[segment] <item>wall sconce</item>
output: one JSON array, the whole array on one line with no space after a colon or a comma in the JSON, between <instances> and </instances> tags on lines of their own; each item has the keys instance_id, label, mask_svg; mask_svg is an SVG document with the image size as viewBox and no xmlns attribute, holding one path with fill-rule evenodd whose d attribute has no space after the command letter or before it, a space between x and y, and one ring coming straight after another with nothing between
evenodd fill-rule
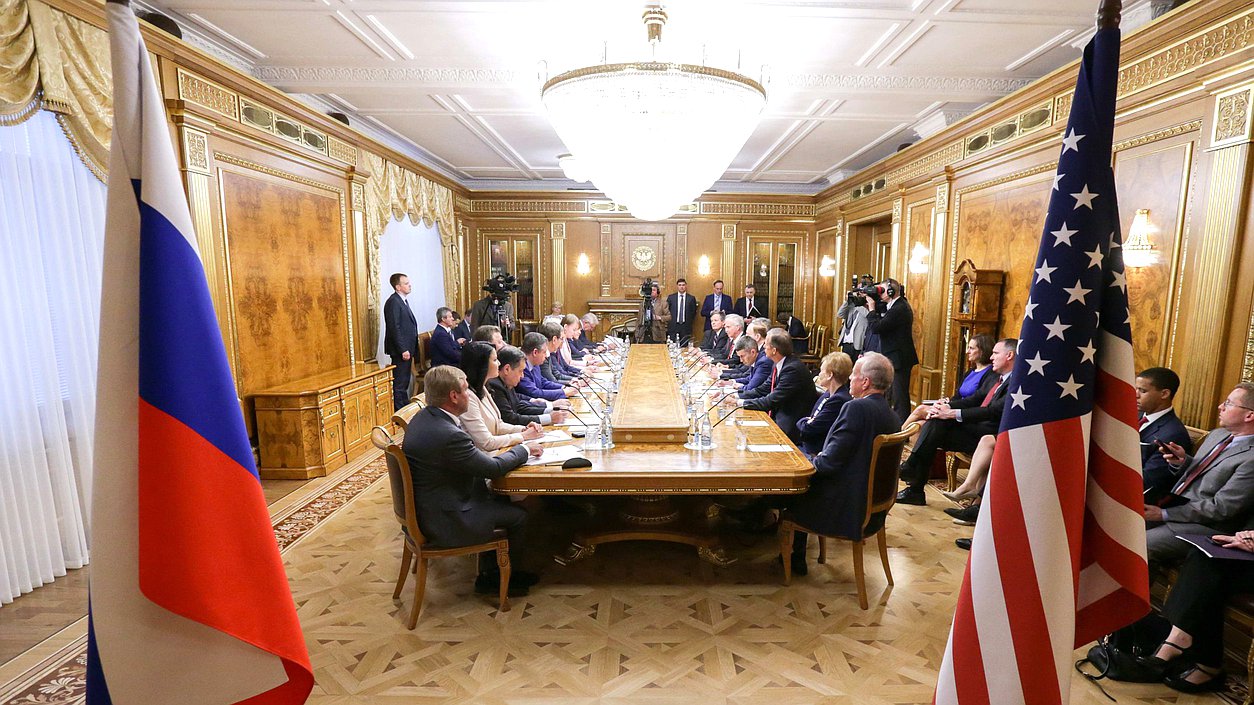
<instances>
[{"instance_id":1,"label":"wall sconce","mask_svg":"<svg viewBox=\"0 0 1254 705\"><path fill-rule=\"evenodd\" d=\"M908 265L909 272L916 274L928 273L929 269L928 259L931 253L929 248L921 243L915 243Z\"/></svg>"},{"instance_id":2,"label":"wall sconce","mask_svg":"<svg viewBox=\"0 0 1254 705\"><path fill-rule=\"evenodd\" d=\"M1155 230L1149 219L1150 209L1138 209L1131 226L1128 239L1122 246L1125 266L1137 268L1151 266L1157 262L1158 256L1156 249L1149 239L1149 234Z\"/></svg>"},{"instance_id":3,"label":"wall sconce","mask_svg":"<svg viewBox=\"0 0 1254 705\"><path fill-rule=\"evenodd\" d=\"M702 277L708 277L711 272L711 265L710 258L706 255L700 255L698 262L698 274Z\"/></svg>"},{"instance_id":4,"label":"wall sconce","mask_svg":"<svg viewBox=\"0 0 1254 705\"><path fill-rule=\"evenodd\" d=\"M578 256L576 266L576 272L583 277L590 273L591 269L589 259L586 253L580 253Z\"/></svg>"},{"instance_id":5,"label":"wall sconce","mask_svg":"<svg viewBox=\"0 0 1254 705\"><path fill-rule=\"evenodd\" d=\"M835 260L831 257L825 254L822 258L818 272L821 277L835 277Z\"/></svg>"}]
</instances>

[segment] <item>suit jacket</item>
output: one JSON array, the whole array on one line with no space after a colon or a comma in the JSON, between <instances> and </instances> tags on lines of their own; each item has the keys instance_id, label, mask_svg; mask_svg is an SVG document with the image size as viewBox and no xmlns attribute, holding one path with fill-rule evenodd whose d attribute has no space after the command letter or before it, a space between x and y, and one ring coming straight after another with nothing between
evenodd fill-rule
<instances>
[{"instance_id":1,"label":"suit jacket","mask_svg":"<svg viewBox=\"0 0 1254 705\"><path fill-rule=\"evenodd\" d=\"M1188 533L1228 534L1243 527L1254 508L1254 444L1246 441L1239 444L1230 445L1208 469L1185 489L1181 496L1188 500L1186 504L1166 508L1167 523L1176 534ZM1188 457L1188 461L1179 473L1180 478L1186 477L1196 462L1201 462L1213 448L1230 435L1228 431L1221 428L1212 431L1200 445L1196 455Z\"/></svg>"},{"instance_id":2,"label":"suit jacket","mask_svg":"<svg viewBox=\"0 0 1254 705\"><path fill-rule=\"evenodd\" d=\"M483 511L494 501L483 479L497 479L527 461L528 451L522 444L493 457L475 447L470 435L456 425L450 416L437 407L427 407L416 415L407 428L402 445L412 476L419 526L433 547L457 547L491 540L494 527L494 514Z\"/></svg>"},{"instance_id":3,"label":"suit jacket","mask_svg":"<svg viewBox=\"0 0 1254 705\"><path fill-rule=\"evenodd\" d=\"M581 330L578 337L569 341L568 340L572 358L577 359L582 359L592 349L596 346L588 339L586 331Z\"/></svg>"},{"instance_id":4,"label":"suit jacket","mask_svg":"<svg viewBox=\"0 0 1254 705\"><path fill-rule=\"evenodd\" d=\"M847 385L833 393L823 392L815 404L809 416L804 417L797 422L797 427L802 443L802 449L810 458L822 451L828 434L844 405L853 399Z\"/></svg>"},{"instance_id":5,"label":"suit jacket","mask_svg":"<svg viewBox=\"0 0 1254 705\"><path fill-rule=\"evenodd\" d=\"M768 305L768 301L766 297L758 297L755 295L752 305L749 304L749 300L745 297L741 297L736 300L733 312L739 314L745 318L745 323L746 329L752 318L761 317L767 317L766 305Z\"/></svg>"},{"instance_id":6,"label":"suit jacket","mask_svg":"<svg viewBox=\"0 0 1254 705\"><path fill-rule=\"evenodd\" d=\"M1184 425L1174 413L1174 409L1170 409L1160 417L1140 430L1141 452L1144 486L1145 490L1169 490L1179 477L1175 469L1170 467L1155 446L1154 441L1160 441L1164 443L1174 442L1182 446L1187 454L1193 451L1190 435Z\"/></svg>"},{"instance_id":7,"label":"suit jacket","mask_svg":"<svg viewBox=\"0 0 1254 705\"><path fill-rule=\"evenodd\" d=\"M418 350L417 338L418 334L417 321L411 309L398 292L394 292L385 302L384 311L385 332L384 336L384 352L392 358L393 364L400 364L403 352L409 352L412 358L416 357Z\"/></svg>"},{"instance_id":8,"label":"suit jacket","mask_svg":"<svg viewBox=\"0 0 1254 705\"><path fill-rule=\"evenodd\" d=\"M453 330L452 333L455 340L459 338L469 342L472 340L473 332L470 325L471 324L464 319L463 318Z\"/></svg>"},{"instance_id":9,"label":"suit jacket","mask_svg":"<svg viewBox=\"0 0 1254 705\"><path fill-rule=\"evenodd\" d=\"M836 315L843 321L835 342L839 348L847 330L850 335L852 344L856 350L860 351L864 349L867 324L866 317L868 312L864 306L857 306L853 302L846 300Z\"/></svg>"},{"instance_id":10,"label":"suit jacket","mask_svg":"<svg viewBox=\"0 0 1254 705\"><path fill-rule=\"evenodd\" d=\"M659 298L653 302L652 309L653 315L651 327L652 339L659 342L665 339L668 325L671 320L671 312L665 299ZM645 340L645 308L647 301L643 299L638 309L637 324L635 335L637 343Z\"/></svg>"},{"instance_id":11,"label":"suit jacket","mask_svg":"<svg viewBox=\"0 0 1254 705\"><path fill-rule=\"evenodd\" d=\"M467 411L460 416L463 428L471 437L476 446L486 451L496 450L523 442L522 433L524 426L507 423L502 420L502 415L490 393L481 399L472 389Z\"/></svg>"},{"instance_id":12,"label":"suit jacket","mask_svg":"<svg viewBox=\"0 0 1254 705\"><path fill-rule=\"evenodd\" d=\"M714 357L720 357L726 351L728 343L727 334L721 328L716 332L707 327L706 332L701 341L699 348Z\"/></svg>"},{"instance_id":13,"label":"suit jacket","mask_svg":"<svg viewBox=\"0 0 1254 705\"><path fill-rule=\"evenodd\" d=\"M668 307L672 314L672 318L667 327L667 337L673 338L677 335L681 342L686 338L692 338L694 324L697 312L697 299L691 294L684 294L683 316L684 322L679 322L680 314L679 295L678 292L669 295L666 299Z\"/></svg>"},{"instance_id":14,"label":"suit jacket","mask_svg":"<svg viewBox=\"0 0 1254 705\"><path fill-rule=\"evenodd\" d=\"M505 423L523 426L533 422L542 423L541 417L544 413L544 406L537 411L534 405L522 401L515 389L508 387L499 377L487 381L486 386L494 401L500 413L500 417Z\"/></svg>"},{"instance_id":15,"label":"suit jacket","mask_svg":"<svg viewBox=\"0 0 1254 705\"><path fill-rule=\"evenodd\" d=\"M562 385L547 379L543 375L540 368L527 361L523 376L518 386L518 390L529 397L537 399L545 399L551 401L555 401L566 398Z\"/></svg>"},{"instance_id":16,"label":"suit jacket","mask_svg":"<svg viewBox=\"0 0 1254 705\"><path fill-rule=\"evenodd\" d=\"M542 376L550 381L560 383L572 380L574 377L568 374L562 369L556 361L556 356L552 355L542 364L540 368Z\"/></svg>"},{"instance_id":17,"label":"suit jacket","mask_svg":"<svg viewBox=\"0 0 1254 705\"><path fill-rule=\"evenodd\" d=\"M962 425L978 435L994 434L998 432L1006 398L1010 387L1009 378L999 386L988 406L982 406L984 400L991 388L999 382L1000 376L994 373L986 375L974 394L969 396L951 400L950 407L954 409L961 409Z\"/></svg>"},{"instance_id":18,"label":"suit jacket","mask_svg":"<svg viewBox=\"0 0 1254 705\"><path fill-rule=\"evenodd\" d=\"M461 349L452 334L441 325L437 325L432 331L430 348L431 358L431 366L446 365L459 366L461 361Z\"/></svg>"},{"instance_id":19,"label":"suit jacket","mask_svg":"<svg viewBox=\"0 0 1254 705\"><path fill-rule=\"evenodd\" d=\"M877 532L883 525L886 512L873 516L865 531L862 525L865 514L873 441L875 436L900 431L901 421L881 394L873 394L843 404L825 439L821 452L813 458L815 473L805 494L790 498L788 505L794 518L803 526L825 534L855 540Z\"/></svg>"},{"instance_id":20,"label":"suit jacket","mask_svg":"<svg viewBox=\"0 0 1254 705\"><path fill-rule=\"evenodd\" d=\"M900 373L909 372L914 365L918 364L919 360L913 338L913 311L904 296L884 311L869 311L866 318L868 332L878 336L879 344L879 351L890 359L896 371Z\"/></svg>"},{"instance_id":21,"label":"suit jacket","mask_svg":"<svg viewBox=\"0 0 1254 705\"><path fill-rule=\"evenodd\" d=\"M764 353L760 352L748 374L743 379L743 387L738 396L744 399L752 399L766 396L770 391L770 379L773 363Z\"/></svg>"},{"instance_id":22,"label":"suit jacket","mask_svg":"<svg viewBox=\"0 0 1254 705\"><path fill-rule=\"evenodd\" d=\"M723 348L712 351L711 356L712 362L727 365L731 368L736 368L742 366L734 351L734 345L741 337L745 337L746 333L742 333L735 339L730 339L728 334L724 333L724 337L726 341Z\"/></svg>"},{"instance_id":23,"label":"suit jacket","mask_svg":"<svg viewBox=\"0 0 1254 705\"><path fill-rule=\"evenodd\" d=\"M491 296L486 296L472 305L472 314L471 327L475 329L486 324L503 326L491 304ZM517 324L513 305L511 301L503 301L502 306L504 314L512 326Z\"/></svg>"},{"instance_id":24,"label":"suit jacket","mask_svg":"<svg viewBox=\"0 0 1254 705\"><path fill-rule=\"evenodd\" d=\"M790 316L788 320L788 332L793 344L793 353L799 355L804 355L808 353L809 334L803 322L796 317Z\"/></svg>"},{"instance_id":25,"label":"suit jacket","mask_svg":"<svg viewBox=\"0 0 1254 705\"><path fill-rule=\"evenodd\" d=\"M813 407L818 395L809 371L803 363L794 356L785 357L772 389L768 386L769 391L765 396L744 401L744 408L756 410L770 410L775 423L796 443L801 439L796 427L797 421L808 414Z\"/></svg>"},{"instance_id":26,"label":"suit jacket","mask_svg":"<svg viewBox=\"0 0 1254 705\"><path fill-rule=\"evenodd\" d=\"M732 298L725 294L720 295L718 304L715 303L715 294L709 294L704 299L701 305L700 314L705 320L703 326L703 331L708 331L712 330L710 319L714 312L719 312L725 315L731 312Z\"/></svg>"}]
</instances>

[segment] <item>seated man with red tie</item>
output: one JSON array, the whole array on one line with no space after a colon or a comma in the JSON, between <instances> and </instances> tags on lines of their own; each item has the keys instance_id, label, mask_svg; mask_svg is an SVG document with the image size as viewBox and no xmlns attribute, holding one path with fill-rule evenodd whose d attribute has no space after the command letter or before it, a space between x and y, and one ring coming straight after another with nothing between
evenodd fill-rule
<instances>
[{"instance_id":1,"label":"seated man with red tie","mask_svg":"<svg viewBox=\"0 0 1254 705\"><path fill-rule=\"evenodd\" d=\"M808 369L792 352L792 342L787 332L781 329L773 329L767 335L764 347L766 355L773 364L767 393L763 396L751 399L739 399L737 404L746 409L768 411L776 424L794 443L801 444L801 438L797 428L797 421L810 413L818 396L813 380Z\"/></svg>"},{"instance_id":2,"label":"seated man with red tie","mask_svg":"<svg viewBox=\"0 0 1254 705\"><path fill-rule=\"evenodd\" d=\"M901 504L926 505L924 490L936 453L949 450L970 453L975 450L982 436L998 432L1008 390L1007 379L1013 369L1018 341L1011 337L1000 341L994 346L991 363L994 374L985 377L985 382L971 395L936 404L929 410L921 432L914 445L910 455L901 467L901 476L907 485L898 495L896 501Z\"/></svg>"},{"instance_id":3,"label":"seated man with red tie","mask_svg":"<svg viewBox=\"0 0 1254 705\"><path fill-rule=\"evenodd\" d=\"M1201 444L1195 456L1189 456L1178 443L1167 443L1161 446L1165 460L1178 474L1179 479L1171 489L1171 493L1158 503L1145 505L1144 514L1147 524L1147 556L1152 564L1176 563L1186 555L1190 545L1175 538L1183 534L1231 534L1243 528L1254 509L1254 408L1254 383L1242 382L1235 387L1218 407L1220 427L1212 431Z\"/></svg>"},{"instance_id":4,"label":"seated man with red tie","mask_svg":"<svg viewBox=\"0 0 1254 705\"><path fill-rule=\"evenodd\" d=\"M1140 418L1140 441L1143 477L1147 502L1154 503L1175 484L1178 478L1157 448L1158 443L1175 443L1181 446L1187 454L1193 451L1190 434L1174 412L1173 402L1180 386L1179 375L1164 366L1145 369L1137 375L1134 386Z\"/></svg>"}]
</instances>

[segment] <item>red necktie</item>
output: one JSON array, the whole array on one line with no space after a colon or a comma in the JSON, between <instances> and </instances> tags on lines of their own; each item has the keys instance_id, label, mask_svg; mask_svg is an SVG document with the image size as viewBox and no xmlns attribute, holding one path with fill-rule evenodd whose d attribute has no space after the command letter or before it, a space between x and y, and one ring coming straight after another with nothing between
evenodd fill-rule
<instances>
[{"instance_id":1,"label":"red necktie","mask_svg":"<svg viewBox=\"0 0 1254 705\"><path fill-rule=\"evenodd\" d=\"M773 391L775 387L776 378L777 374L777 366L772 365L772 371L770 385L771 391Z\"/></svg>"},{"instance_id":2,"label":"red necktie","mask_svg":"<svg viewBox=\"0 0 1254 705\"><path fill-rule=\"evenodd\" d=\"M1145 414L1141 414L1139 418L1139 429L1143 429L1146 425L1147 417Z\"/></svg>"},{"instance_id":3,"label":"red necktie","mask_svg":"<svg viewBox=\"0 0 1254 705\"><path fill-rule=\"evenodd\" d=\"M994 396L1003 382L999 379L997 383L993 386L987 394L982 403L980 407L987 407L991 402Z\"/></svg>"},{"instance_id":4,"label":"red necktie","mask_svg":"<svg viewBox=\"0 0 1254 705\"><path fill-rule=\"evenodd\" d=\"M1172 493L1176 495L1180 495L1202 474L1217 460L1219 456L1228 446L1232 441L1234 436L1230 436L1220 443L1185 477L1173 488Z\"/></svg>"}]
</instances>

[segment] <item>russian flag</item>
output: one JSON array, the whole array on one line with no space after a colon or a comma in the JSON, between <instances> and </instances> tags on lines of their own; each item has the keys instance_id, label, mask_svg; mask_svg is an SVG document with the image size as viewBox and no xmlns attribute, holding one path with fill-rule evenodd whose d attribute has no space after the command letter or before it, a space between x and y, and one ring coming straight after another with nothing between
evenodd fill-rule
<instances>
[{"instance_id":1,"label":"russian flag","mask_svg":"<svg viewBox=\"0 0 1254 705\"><path fill-rule=\"evenodd\" d=\"M87 705L173 703L184 705L242 703L271 705L305 702L313 683L309 659L269 519L197 247L163 106L135 17L126 4L112 0L107 4L114 89L114 122L110 160L100 335L94 478L91 501L92 574L90 583Z\"/></svg>"}]
</instances>

